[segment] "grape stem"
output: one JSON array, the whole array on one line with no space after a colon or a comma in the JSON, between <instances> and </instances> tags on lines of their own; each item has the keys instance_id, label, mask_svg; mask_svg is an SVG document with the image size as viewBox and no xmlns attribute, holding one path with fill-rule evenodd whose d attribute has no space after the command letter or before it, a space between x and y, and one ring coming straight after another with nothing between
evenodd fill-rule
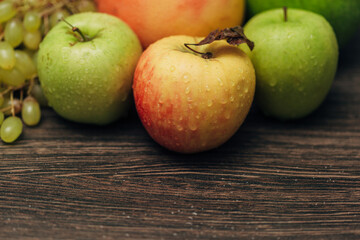
<instances>
[{"instance_id":1,"label":"grape stem","mask_svg":"<svg viewBox=\"0 0 360 240\"><path fill-rule=\"evenodd\" d=\"M14 118L15 115L15 111L14 102L13 95L14 91L11 91L10 95L11 107L11 113Z\"/></svg>"},{"instance_id":2,"label":"grape stem","mask_svg":"<svg viewBox=\"0 0 360 240\"><path fill-rule=\"evenodd\" d=\"M30 84L28 83L26 83L17 87L11 87L11 86L4 90L5 91L0 92L0 95L4 95L11 91L15 91L20 90L24 88Z\"/></svg>"},{"instance_id":3,"label":"grape stem","mask_svg":"<svg viewBox=\"0 0 360 240\"><path fill-rule=\"evenodd\" d=\"M35 78L38 76L34 75L30 80L29 86L27 91L27 95L31 95L31 92L33 88L35 82Z\"/></svg>"},{"instance_id":4,"label":"grape stem","mask_svg":"<svg viewBox=\"0 0 360 240\"><path fill-rule=\"evenodd\" d=\"M0 112L4 112L3 113L11 109L12 107L13 106L9 106L5 107L1 109L0 108Z\"/></svg>"},{"instance_id":5,"label":"grape stem","mask_svg":"<svg viewBox=\"0 0 360 240\"><path fill-rule=\"evenodd\" d=\"M47 9L40 13L41 17L42 16L48 15L52 13L58 9L62 8L64 6L69 3L70 3L70 0L65 0L67 1L63 1L59 3L53 5L51 8Z\"/></svg>"}]
</instances>

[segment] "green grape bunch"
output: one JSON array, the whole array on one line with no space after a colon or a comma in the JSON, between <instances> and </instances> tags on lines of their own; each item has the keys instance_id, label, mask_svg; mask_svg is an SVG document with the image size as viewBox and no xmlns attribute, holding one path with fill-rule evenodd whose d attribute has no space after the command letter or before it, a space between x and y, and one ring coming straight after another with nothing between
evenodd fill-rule
<instances>
[{"instance_id":1,"label":"green grape bunch","mask_svg":"<svg viewBox=\"0 0 360 240\"><path fill-rule=\"evenodd\" d=\"M35 126L40 122L41 116L41 107L47 107L47 101L43 93L38 80L36 63L37 51L42 40L49 30L53 27L60 21L70 15L82 12L92 11L96 11L96 6L93 0L0 0L0 127L0 137L4 143L12 143L20 136L23 130L23 124L30 126Z\"/></svg>"}]
</instances>

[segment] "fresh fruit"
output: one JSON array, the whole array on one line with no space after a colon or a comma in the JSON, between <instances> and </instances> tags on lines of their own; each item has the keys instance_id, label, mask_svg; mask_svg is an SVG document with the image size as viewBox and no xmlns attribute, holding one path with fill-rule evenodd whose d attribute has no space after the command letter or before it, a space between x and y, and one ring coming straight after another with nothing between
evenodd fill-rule
<instances>
[{"instance_id":1,"label":"fresh fruit","mask_svg":"<svg viewBox=\"0 0 360 240\"><path fill-rule=\"evenodd\" d=\"M9 20L15 16L17 12L15 6L12 1L8 0L6 0L1 2L0 3L0 23L1 23L5 22Z\"/></svg>"},{"instance_id":2,"label":"fresh fruit","mask_svg":"<svg viewBox=\"0 0 360 240\"><path fill-rule=\"evenodd\" d=\"M88 12L70 16L64 21L57 24L47 35L41 44L38 54L38 75L46 97L49 101L49 105L60 115L67 119L78 122L102 125L110 123L127 114L131 97L130 93L133 75L136 65L142 51L140 43L133 31L123 22L118 18L105 14ZM77 30L72 32L72 28Z\"/></svg>"},{"instance_id":3,"label":"fresh fruit","mask_svg":"<svg viewBox=\"0 0 360 240\"><path fill-rule=\"evenodd\" d=\"M244 0L209 0L170 0L172 1L161 0L97 0L98 8L99 11L114 15L125 21L135 32L138 36L144 48L145 48L155 41L167 36L184 34L194 36L206 36L211 30L219 28L232 27L241 24L244 14Z\"/></svg>"},{"instance_id":4,"label":"fresh fruit","mask_svg":"<svg viewBox=\"0 0 360 240\"><path fill-rule=\"evenodd\" d=\"M257 80L256 95L257 104L265 114L282 120L295 119L303 117L314 111L323 101L330 89L336 72L338 59L338 47L335 35L329 23L321 16L312 12L294 9L290 9L286 12L282 8L261 13L252 18L244 27L244 32L251 40L255 42L255 47L253 51L249 51L245 44L240 46L248 55L251 59L255 67Z\"/></svg>"},{"instance_id":5,"label":"fresh fruit","mask_svg":"<svg viewBox=\"0 0 360 240\"><path fill-rule=\"evenodd\" d=\"M309 0L301 0L303 1L295 0L247 0L247 10L250 17L263 11L276 8L280 8L286 6L290 8L297 8L312 11L319 14L323 15L333 27L336 34L338 40L339 46L344 47L351 37L359 30L360 24L360 0L315 0L317 1Z\"/></svg>"},{"instance_id":6,"label":"fresh fruit","mask_svg":"<svg viewBox=\"0 0 360 240\"><path fill-rule=\"evenodd\" d=\"M24 17L23 24L26 31L33 32L39 29L39 28L41 24L41 17L39 13L35 11L30 11L26 13Z\"/></svg>"},{"instance_id":7,"label":"fresh fruit","mask_svg":"<svg viewBox=\"0 0 360 240\"><path fill-rule=\"evenodd\" d=\"M12 46L7 42L0 42L0 68L5 69L3 70L8 70L12 69L15 65L16 61L15 56L15 52Z\"/></svg>"},{"instance_id":8,"label":"fresh fruit","mask_svg":"<svg viewBox=\"0 0 360 240\"><path fill-rule=\"evenodd\" d=\"M6 0L0 2L0 122L4 121L4 116L10 116L14 117L21 112L25 124L33 126L39 122L41 113L39 105L46 106L47 102L37 78L36 59L38 46L41 40L51 27L50 18L57 23L60 13L64 16L85 11L95 11L95 3L91 0L70 1L66 0L31 0L26 1L18 0ZM16 128L10 132L10 136L15 136L14 132L20 128ZM7 141L12 138L7 135L3 138Z\"/></svg>"},{"instance_id":9,"label":"fresh fruit","mask_svg":"<svg viewBox=\"0 0 360 240\"><path fill-rule=\"evenodd\" d=\"M253 66L250 60L243 51L236 47L230 46L224 41L214 42L208 45L196 46L192 48L198 52L206 52L201 56L186 47L183 43L198 43L202 38L186 36L171 36L158 41L150 46L143 54L136 68L133 87L136 107L139 116L146 130L155 141L166 148L181 153L192 153L204 151L218 147L229 139L238 129L246 117L252 103L255 87L255 75ZM208 53L212 55L208 60L202 57L209 57Z\"/></svg>"},{"instance_id":10,"label":"fresh fruit","mask_svg":"<svg viewBox=\"0 0 360 240\"><path fill-rule=\"evenodd\" d=\"M17 18L14 18L9 21L6 24L4 32L4 37L5 41L9 43L12 47L16 47L22 43L24 35L23 26L21 20Z\"/></svg>"},{"instance_id":11,"label":"fresh fruit","mask_svg":"<svg viewBox=\"0 0 360 240\"><path fill-rule=\"evenodd\" d=\"M7 143L11 143L15 141L21 134L23 129L23 125L21 120L20 118L15 116L11 116L11 117L6 118L1 125L0 134L2 141L6 142Z\"/></svg>"},{"instance_id":12,"label":"fresh fruit","mask_svg":"<svg viewBox=\"0 0 360 240\"><path fill-rule=\"evenodd\" d=\"M29 96L24 99L22 109L22 119L25 124L29 126L34 126L38 124L41 118L41 112L39 103L36 100L36 99L30 96Z\"/></svg>"}]
</instances>

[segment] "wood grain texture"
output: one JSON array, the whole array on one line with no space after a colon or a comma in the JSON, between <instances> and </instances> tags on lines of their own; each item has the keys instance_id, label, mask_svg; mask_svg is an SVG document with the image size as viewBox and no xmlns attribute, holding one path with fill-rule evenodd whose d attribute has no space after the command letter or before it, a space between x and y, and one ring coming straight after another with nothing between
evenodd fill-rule
<instances>
[{"instance_id":1,"label":"wood grain texture","mask_svg":"<svg viewBox=\"0 0 360 240\"><path fill-rule=\"evenodd\" d=\"M43 119L39 127L26 129L19 141L12 145L0 144L0 239L360 239L360 50L359 33L352 46L342 52L337 76L331 91L323 105L309 117L295 122L281 122L265 118L254 105L242 127L230 141L216 150L196 155L180 155L165 150L152 141L143 128L134 111L126 119L102 128L72 123L62 119L49 109L44 111Z\"/></svg>"}]
</instances>

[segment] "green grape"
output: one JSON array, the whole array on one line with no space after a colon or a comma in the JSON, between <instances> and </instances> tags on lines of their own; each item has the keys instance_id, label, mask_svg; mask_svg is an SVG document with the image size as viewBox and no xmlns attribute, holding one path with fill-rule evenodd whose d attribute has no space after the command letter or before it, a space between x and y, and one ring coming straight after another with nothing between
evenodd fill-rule
<instances>
[{"instance_id":1,"label":"green grape","mask_svg":"<svg viewBox=\"0 0 360 240\"><path fill-rule=\"evenodd\" d=\"M4 142L9 143L11 143L15 141L21 134L23 129L23 125L21 119L18 117L14 116L10 116L4 120L1 126L1 138Z\"/></svg>"},{"instance_id":2,"label":"green grape","mask_svg":"<svg viewBox=\"0 0 360 240\"><path fill-rule=\"evenodd\" d=\"M96 11L96 7L94 2L93 1L85 0L81 0L77 2L77 8L79 12L94 12Z\"/></svg>"},{"instance_id":3,"label":"green grape","mask_svg":"<svg viewBox=\"0 0 360 240\"><path fill-rule=\"evenodd\" d=\"M53 13L50 17L50 26L53 27L63 18L67 18L65 17L69 16L69 12L63 9L59 10Z\"/></svg>"},{"instance_id":4,"label":"green grape","mask_svg":"<svg viewBox=\"0 0 360 240\"><path fill-rule=\"evenodd\" d=\"M41 112L39 103L36 100L36 99L30 96L27 96L23 102L22 111L21 110L22 115L22 119L26 125L30 126L34 126L38 124L40 120L41 116Z\"/></svg>"},{"instance_id":5,"label":"green grape","mask_svg":"<svg viewBox=\"0 0 360 240\"><path fill-rule=\"evenodd\" d=\"M24 36L24 31L22 23L18 18L14 18L9 21L6 24L4 32L4 38L6 42L10 43L11 46L15 48L16 47L22 43Z\"/></svg>"},{"instance_id":6,"label":"green grape","mask_svg":"<svg viewBox=\"0 0 360 240\"><path fill-rule=\"evenodd\" d=\"M9 70L0 69L0 77L2 80L2 82L9 86L12 86L16 87L20 86L24 84L26 79L25 79L24 75L20 72L20 70L15 67L13 69Z\"/></svg>"},{"instance_id":7,"label":"green grape","mask_svg":"<svg viewBox=\"0 0 360 240\"><path fill-rule=\"evenodd\" d=\"M33 61L29 55L26 52L18 50L15 50L16 63L15 68L16 68L23 74L26 79L29 79L35 75L37 70L36 71L36 67Z\"/></svg>"},{"instance_id":8,"label":"green grape","mask_svg":"<svg viewBox=\"0 0 360 240\"><path fill-rule=\"evenodd\" d=\"M31 95L39 102L40 106L44 107L48 106L48 102L46 98L40 85L36 83L37 84L34 84L31 90Z\"/></svg>"},{"instance_id":9,"label":"green grape","mask_svg":"<svg viewBox=\"0 0 360 240\"><path fill-rule=\"evenodd\" d=\"M4 120L4 113L0 111L0 126L1 126Z\"/></svg>"},{"instance_id":10,"label":"green grape","mask_svg":"<svg viewBox=\"0 0 360 240\"><path fill-rule=\"evenodd\" d=\"M25 29L29 32L33 32L39 29L39 28L41 24L41 19L40 14L34 11L30 11L25 14L23 22Z\"/></svg>"},{"instance_id":11,"label":"green grape","mask_svg":"<svg viewBox=\"0 0 360 240\"><path fill-rule=\"evenodd\" d=\"M0 42L0 67L4 69L8 70L12 69L15 65L16 62L14 49L13 48L8 42Z\"/></svg>"},{"instance_id":12,"label":"green grape","mask_svg":"<svg viewBox=\"0 0 360 240\"><path fill-rule=\"evenodd\" d=\"M15 7L13 3L12 2L7 0L8 1L4 1L0 2L0 23L5 22L9 20L15 16L17 12Z\"/></svg>"},{"instance_id":13,"label":"green grape","mask_svg":"<svg viewBox=\"0 0 360 240\"><path fill-rule=\"evenodd\" d=\"M5 115L11 115L12 113L10 107L12 105L10 97L6 97L4 100L4 104L1 107L2 109L7 108L5 109L9 109L4 112ZM15 98L13 100L14 109L14 113L17 114L21 112L21 101L19 99Z\"/></svg>"},{"instance_id":14,"label":"green grape","mask_svg":"<svg viewBox=\"0 0 360 240\"><path fill-rule=\"evenodd\" d=\"M26 30L24 37L24 44L27 48L31 50L35 50L38 49L40 43L42 39L42 38L41 34L39 30L37 30L33 32L27 32Z\"/></svg>"}]
</instances>

